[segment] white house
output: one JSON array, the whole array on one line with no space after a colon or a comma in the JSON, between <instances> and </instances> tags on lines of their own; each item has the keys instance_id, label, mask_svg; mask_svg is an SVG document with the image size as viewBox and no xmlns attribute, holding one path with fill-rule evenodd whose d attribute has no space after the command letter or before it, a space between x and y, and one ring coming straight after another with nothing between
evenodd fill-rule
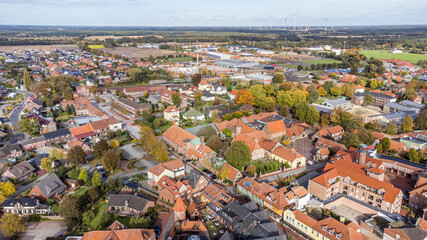
<instances>
[{"instance_id":1,"label":"white house","mask_svg":"<svg viewBox=\"0 0 427 240\"><path fill-rule=\"evenodd\" d=\"M202 94L201 100L206 101L213 101L215 99L215 95L214 95L211 93L207 91L203 91Z\"/></svg>"},{"instance_id":2,"label":"white house","mask_svg":"<svg viewBox=\"0 0 427 240\"><path fill-rule=\"evenodd\" d=\"M172 161L171 161L158 165L157 165L152 168L148 169L147 173L148 179L149 180L154 182L157 183L159 179L160 179L164 176L167 176L173 179L181 176L185 176L185 168L183 163L181 159L177 159Z\"/></svg>"},{"instance_id":3,"label":"white house","mask_svg":"<svg viewBox=\"0 0 427 240\"><path fill-rule=\"evenodd\" d=\"M204 121L205 119L205 115L200 112L194 109L190 109L190 110L186 112L183 114L183 118L187 120L188 119L198 121Z\"/></svg>"},{"instance_id":4,"label":"white house","mask_svg":"<svg viewBox=\"0 0 427 240\"><path fill-rule=\"evenodd\" d=\"M223 95L227 93L227 91L226 87L219 84L214 84L211 88L210 93L216 95Z\"/></svg>"}]
</instances>

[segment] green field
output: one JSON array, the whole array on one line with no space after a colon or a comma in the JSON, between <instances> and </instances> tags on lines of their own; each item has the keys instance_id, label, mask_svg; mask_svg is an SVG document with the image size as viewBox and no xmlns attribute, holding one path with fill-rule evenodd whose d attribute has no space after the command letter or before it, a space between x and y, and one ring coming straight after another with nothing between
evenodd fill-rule
<instances>
[{"instance_id":1,"label":"green field","mask_svg":"<svg viewBox=\"0 0 427 240\"><path fill-rule=\"evenodd\" d=\"M280 65L284 67L297 69L298 65L290 64L282 64L284 65Z\"/></svg>"},{"instance_id":2,"label":"green field","mask_svg":"<svg viewBox=\"0 0 427 240\"><path fill-rule=\"evenodd\" d=\"M188 62L193 60L193 58L191 57L178 57L174 58L168 58L167 61L172 62Z\"/></svg>"},{"instance_id":3,"label":"green field","mask_svg":"<svg viewBox=\"0 0 427 240\"><path fill-rule=\"evenodd\" d=\"M106 210L107 208L107 204L106 202L102 202L97 205L95 209L95 216L92 220L90 224L90 226L94 228L98 226L99 224L100 219L102 215Z\"/></svg>"},{"instance_id":4,"label":"green field","mask_svg":"<svg viewBox=\"0 0 427 240\"><path fill-rule=\"evenodd\" d=\"M321 59L317 60L302 60L298 62L300 62L312 64L323 64L336 63L340 63L341 61L333 59Z\"/></svg>"},{"instance_id":5,"label":"green field","mask_svg":"<svg viewBox=\"0 0 427 240\"><path fill-rule=\"evenodd\" d=\"M88 45L89 48L94 49L100 49L105 48L104 45Z\"/></svg>"},{"instance_id":6,"label":"green field","mask_svg":"<svg viewBox=\"0 0 427 240\"><path fill-rule=\"evenodd\" d=\"M368 50L360 52L368 58L372 57L376 59L396 59L401 60L408 61L415 64L420 60L427 60L427 54L422 54L402 53L390 53L389 51L383 50Z\"/></svg>"},{"instance_id":7,"label":"green field","mask_svg":"<svg viewBox=\"0 0 427 240\"><path fill-rule=\"evenodd\" d=\"M88 191L88 188L84 186L82 187L77 191L74 193L73 192L73 196L74 196L78 198L83 195Z\"/></svg>"}]
</instances>

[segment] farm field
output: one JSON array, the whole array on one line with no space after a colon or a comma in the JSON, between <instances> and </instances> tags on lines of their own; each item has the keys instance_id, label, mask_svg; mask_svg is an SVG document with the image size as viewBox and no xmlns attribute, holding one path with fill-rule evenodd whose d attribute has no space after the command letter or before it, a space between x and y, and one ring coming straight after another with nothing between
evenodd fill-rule
<instances>
[{"instance_id":1,"label":"farm field","mask_svg":"<svg viewBox=\"0 0 427 240\"><path fill-rule=\"evenodd\" d=\"M79 46L70 44L68 45L30 45L10 46L0 46L0 51L8 52L19 51L17 52L32 51L30 50L39 51L41 50L46 51L52 51L57 49L61 50L65 50L78 49L78 47Z\"/></svg>"},{"instance_id":2,"label":"farm field","mask_svg":"<svg viewBox=\"0 0 427 240\"><path fill-rule=\"evenodd\" d=\"M174 51L165 50L161 49L145 49L133 47L114 47L112 48L105 48L101 50L103 51L111 54L115 54L130 58L141 58L148 59L150 55L154 57L161 56L176 55L176 52Z\"/></svg>"},{"instance_id":3,"label":"farm field","mask_svg":"<svg viewBox=\"0 0 427 240\"><path fill-rule=\"evenodd\" d=\"M383 50L368 50L360 52L364 55L369 58L374 57L372 58L379 59L396 59L401 60L408 61L415 64L420 60L427 60L427 54L422 54L402 53L390 53L389 51Z\"/></svg>"},{"instance_id":4,"label":"farm field","mask_svg":"<svg viewBox=\"0 0 427 240\"><path fill-rule=\"evenodd\" d=\"M178 57L174 58L168 58L167 61L172 62L186 62L191 61L194 59L191 57Z\"/></svg>"},{"instance_id":5,"label":"farm field","mask_svg":"<svg viewBox=\"0 0 427 240\"><path fill-rule=\"evenodd\" d=\"M319 59L317 60L301 60L300 62L312 64L323 64L336 63L340 63L341 61L333 59Z\"/></svg>"},{"instance_id":6,"label":"farm field","mask_svg":"<svg viewBox=\"0 0 427 240\"><path fill-rule=\"evenodd\" d=\"M145 36L121 36L110 35L106 36L92 36L86 37L83 39L88 40L103 40L112 38L115 39L128 38L142 38Z\"/></svg>"},{"instance_id":7,"label":"farm field","mask_svg":"<svg viewBox=\"0 0 427 240\"><path fill-rule=\"evenodd\" d=\"M94 49L101 49L105 48L104 45L88 45L89 48Z\"/></svg>"}]
</instances>

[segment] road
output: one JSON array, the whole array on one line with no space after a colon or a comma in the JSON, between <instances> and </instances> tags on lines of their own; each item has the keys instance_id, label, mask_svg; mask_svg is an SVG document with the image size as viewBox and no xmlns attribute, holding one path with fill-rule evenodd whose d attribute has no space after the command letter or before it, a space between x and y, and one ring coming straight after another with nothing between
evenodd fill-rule
<instances>
[{"instance_id":1,"label":"road","mask_svg":"<svg viewBox=\"0 0 427 240\"><path fill-rule=\"evenodd\" d=\"M281 178L287 177L293 175L297 175L304 172L308 172L323 168L326 164L326 162L322 162L313 165L304 167L293 170L288 171L274 175L262 178L257 180L264 182L279 180Z\"/></svg>"}]
</instances>

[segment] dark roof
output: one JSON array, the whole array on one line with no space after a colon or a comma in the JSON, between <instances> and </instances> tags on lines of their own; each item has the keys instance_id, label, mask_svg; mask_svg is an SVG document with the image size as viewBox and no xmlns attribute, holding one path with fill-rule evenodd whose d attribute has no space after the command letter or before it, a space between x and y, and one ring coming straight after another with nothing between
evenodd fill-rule
<instances>
[{"instance_id":1,"label":"dark roof","mask_svg":"<svg viewBox=\"0 0 427 240\"><path fill-rule=\"evenodd\" d=\"M118 101L135 109L150 109L152 108L151 104L147 103L143 103L135 102L129 99L125 98L120 98Z\"/></svg>"},{"instance_id":2,"label":"dark roof","mask_svg":"<svg viewBox=\"0 0 427 240\"><path fill-rule=\"evenodd\" d=\"M138 187L138 185L136 184L125 180L123 183L124 183L124 185L132 189L137 189Z\"/></svg>"},{"instance_id":3,"label":"dark roof","mask_svg":"<svg viewBox=\"0 0 427 240\"><path fill-rule=\"evenodd\" d=\"M50 197L56 193L60 194L61 193L67 188L65 184L59 179L55 173L53 173L49 175L49 176L42 180L37 183L36 186L42 191L43 195L49 198Z\"/></svg>"},{"instance_id":4,"label":"dark roof","mask_svg":"<svg viewBox=\"0 0 427 240\"><path fill-rule=\"evenodd\" d=\"M6 157L12 153L13 152L18 151L22 151L22 149L19 144L15 143L15 144L8 145L1 148L0 149L0 157Z\"/></svg>"},{"instance_id":5,"label":"dark roof","mask_svg":"<svg viewBox=\"0 0 427 240\"><path fill-rule=\"evenodd\" d=\"M191 169L188 175L189 186L190 185L194 190L196 187L198 182L199 182L201 175L201 174L192 168Z\"/></svg>"},{"instance_id":6,"label":"dark roof","mask_svg":"<svg viewBox=\"0 0 427 240\"><path fill-rule=\"evenodd\" d=\"M23 161L11 167L6 169L6 171L9 171L13 176L13 177L18 179L31 173L35 171L36 170L29 162L25 161Z\"/></svg>"},{"instance_id":7,"label":"dark roof","mask_svg":"<svg viewBox=\"0 0 427 240\"><path fill-rule=\"evenodd\" d=\"M207 91L203 91L202 94L202 96L207 97L214 97L216 96L211 93Z\"/></svg>"},{"instance_id":8,"label":"dark roof","mask_svg":"<svg viewBox=\"0 0 427 240\"><path fill-rule=\"evenodd\" d=\"M125 206L127 200L128 207L140 211L144 210L145 207L149 201L149 200L146 199L141 197L129 194L109 194L108 206L112 206L116 207L121 206Z\"/></svg>"},{"instance_id":9,"label":"dark roof","mask_svg":"<svg viewBox=\"0 0 427 240\"><path fill-rule=\"evenodd\" d=\"M60 129L56 131L43 134L43 135L46 139L47 140L52 139L58 137L66 136L67 135L71 135L71 133L69 129L65 128L64 129Z\"/></svg>"},{"instance_id":10,"label":"dark roof","mask_svg":"<svg viewBox=\"0 0 427 240\"><path fill-rule=\"evenodd\" d=\"M226 231L221 237L219 240L234 240L235 238L232 233L231 233L228 231Z\"/></svg>"},{"instance_id":11,"label":"dark roof","mask_svg":"<svg viewBox=\"0 0 427 240\"><path fill-rule=\"evenodd\" d=\"M39 200L34 198L14 198L10 199L6 199L3 203L2 206L5 207L13 207L17 204L19 203L21 205L27 207L35 207L39 205Z\"/></svg>"},{"instance_id":12,"label":"dark roof","mask_svg":"<svg viewBox=\"0 0 427 240\"><path fill-rule=\"evenodd\" d=\"M370 95L373 97L379 97L389 99L395 99L395 97L384 94L382 94L374 92L367 92L359 93L359 92L352 95L355 97L363 97L369 94Z\"/></svg>"}]
</instances>

